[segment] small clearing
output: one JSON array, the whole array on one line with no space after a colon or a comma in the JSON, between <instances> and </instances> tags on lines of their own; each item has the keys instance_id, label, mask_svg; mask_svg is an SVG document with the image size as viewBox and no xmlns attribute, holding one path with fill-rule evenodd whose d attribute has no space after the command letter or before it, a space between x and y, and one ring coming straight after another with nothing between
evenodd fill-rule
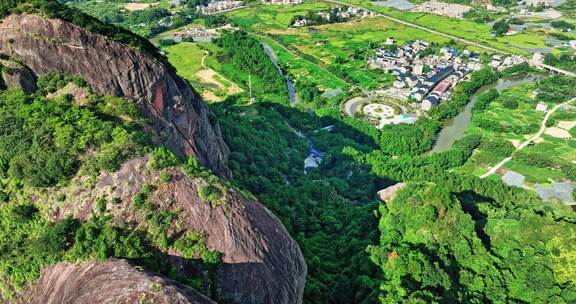
<instances>
[{"instance_id":1,"label":"small clearing","mask_svg":"<svg viewBox=\"0 0 576 304\"><path fill-rule=\"evenodd\" d=\"M157 3L128 3L125 5L125 9L129 11L139 11L144 10L150 7L151 6L159 4Z\"/></svg>"},{"instance_id":2,"label":"small clearing","mask_svg":"<svg viewBox=\"0 0 576 304\"><path fill-rule=\"evenodd\" d=\"M545 134L558 138L569 138L571 137L570 133L566 130L561 128L555 127L551 127L546 129Z\"/></svg>"}]
</instances>

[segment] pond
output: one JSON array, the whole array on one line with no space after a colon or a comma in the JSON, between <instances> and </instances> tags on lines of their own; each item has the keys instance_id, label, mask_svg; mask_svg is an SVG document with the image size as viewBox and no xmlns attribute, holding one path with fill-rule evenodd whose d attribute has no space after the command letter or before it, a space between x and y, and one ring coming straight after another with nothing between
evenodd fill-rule
<instances>
[{"instance_id":1,"label":"pond","mask_svg":"<svg viewBox=\"0 0 576 304\"><path fill-rule=\"evenodd\" d=\"M472 109L477 100L477 97L490 89L494 88L501 92L513 86L535 82L540 77L532 75L526 75L521 77L516 77L504 80L500 80L495 84L484 86L473 95L469 103L463 108L459 114L449 121L447 125L442 129L438 135L431 152L433 153L446 151L451 148L455 141L461 139L471 123L472 117Z\"/></svg>"}]
</instances>

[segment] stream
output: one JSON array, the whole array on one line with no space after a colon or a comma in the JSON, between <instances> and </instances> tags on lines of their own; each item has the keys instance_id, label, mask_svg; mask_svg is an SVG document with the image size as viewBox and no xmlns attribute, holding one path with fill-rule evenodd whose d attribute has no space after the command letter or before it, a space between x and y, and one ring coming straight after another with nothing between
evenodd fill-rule
<instances>
[{"instance_id":1,"label":"stream","mask_svg":"<svg viewBox=\"0 0 576 304\"><path fill-rule=\"evenodd\" d=\"M271 60L272 62L279 71L281 75L285 78L288 89L288 93L290 104L290 105L294 105L297 101L297 99L295 87L293 83L289 78L288 76L284 74L283 70L281 68L278 64L278 60L276 55L274 52L267 44L263 43L262 45L265 52Z\"/></svg>"},{"instance_id":2,"label":"stream","mask_svg":"<svg viewBox=\"0 0 576 304\"><path fill-rule=\"evenodd\" d=\"M455 142L463 137L466 131L471 124L473 107L477 100L477 97L483 93L493 88L501 92L513 86L522 84L531 83L537 80L540 77L532 75L526 75L519 77L514 77L507 79L500 79L497 83L485 86L481 88L472 96L470 101L459 114L449 121L447 125L445 125L438 135L433 147L431 153L446 151L450 149Z\"/></svg>"}]
</instances>

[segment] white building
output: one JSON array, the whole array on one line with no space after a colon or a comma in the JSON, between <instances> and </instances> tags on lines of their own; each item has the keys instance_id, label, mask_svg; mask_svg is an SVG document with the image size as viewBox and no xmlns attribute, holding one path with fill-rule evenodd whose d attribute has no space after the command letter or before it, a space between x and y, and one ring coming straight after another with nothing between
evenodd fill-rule
<instances>
[{"instance_id":1,"label":"white building","mask_svg":"<svg viewBox=\"0 0 576 304\"><path fill-rule=\"evenodd\" d=\"M540 102L539 102L536 107L536 110L539 111L543 112L547 112L548 105L546 103Z\"/></svg>"},{"instance_id":2,"label":"white building","mask_svg":"<svg viewBox=\"0 0 576 304\"><path fill-rule=\"evenodd\" d=\"M302 4L305 2L302 0L272 0L268 1L264 0L262 2L263 4L267 4L286 5L297 5Z\"/></svg>"}]
</instances>

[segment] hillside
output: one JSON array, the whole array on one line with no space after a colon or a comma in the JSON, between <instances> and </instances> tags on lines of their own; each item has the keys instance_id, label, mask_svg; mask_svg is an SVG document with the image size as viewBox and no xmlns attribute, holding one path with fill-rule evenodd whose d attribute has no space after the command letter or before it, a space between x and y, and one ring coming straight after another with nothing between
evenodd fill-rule
<instances>
[{"instance_id":1,"label":"hillside","mask_svg":"<svg viewBox=\"0 0 576 304\"><path fill-rule=\"evenodd\" d=\"M362 0L292 3L247 3L244 7L209 16L195 15L196 7L208 1L104 2L93 0L65 4L54 0L8 0L0 5L0 303L213 303L248 304L505 303L576 303L576 78L550 74L536 68L529 57L501 55L434 32L453 28L455 36L497 47L519 36L491 37L489 19L482 21L395 10ZM205 103L195 89L211 85L193 76L204 69L216 79L240 86L244 91ZM351 16L292 27L295 16L319 17L330 8ZM385 15L377 15L352 7L335 9L349 2ZM125 29L149 35L164 31L151 39L158 47ZM547 38L522 35L522 40L538 42ZM401 20L429 26L433 31L415 27ZM73 8L90 8L93 18Z\"/></svg>"},{"instance_id":2,"label":"hillside","mask_svg":"<svg viewBox=\"0 0 576 304\"><path fill-rule=\"evenodd\" d=\"M2 59L2 77L0 97L0 200L0 233L2 241L0 248L0 298L9 301L17 299L27 303L68 303L109 302L114 298L129 302L134 299L189 303L211 303L201 293L215 300L230 303L300 303L306 275L306 266L299 248L278 219L262 205L236 189L225 179L231 176L227 164L229 150L223 141L214 116L190 85L178 77L162 57L147 50L148 43L122 30L109 37L102 29L115 29L51 1L25 1L14 7L0 7L5 17L0 24L0 55ZM133 272L131 264L148 273L158 273L189 286L176 285L172 281ZM103 283L100 277L117 270L126 274L126 282L119 276ZM83 286L85 291L69 294L60 288L67 284ZM94 294L88 286L110 286L110 293ZM130 264L121 260L106 262L109 258L126 259Z\"/></svg>"}]
</instances>

